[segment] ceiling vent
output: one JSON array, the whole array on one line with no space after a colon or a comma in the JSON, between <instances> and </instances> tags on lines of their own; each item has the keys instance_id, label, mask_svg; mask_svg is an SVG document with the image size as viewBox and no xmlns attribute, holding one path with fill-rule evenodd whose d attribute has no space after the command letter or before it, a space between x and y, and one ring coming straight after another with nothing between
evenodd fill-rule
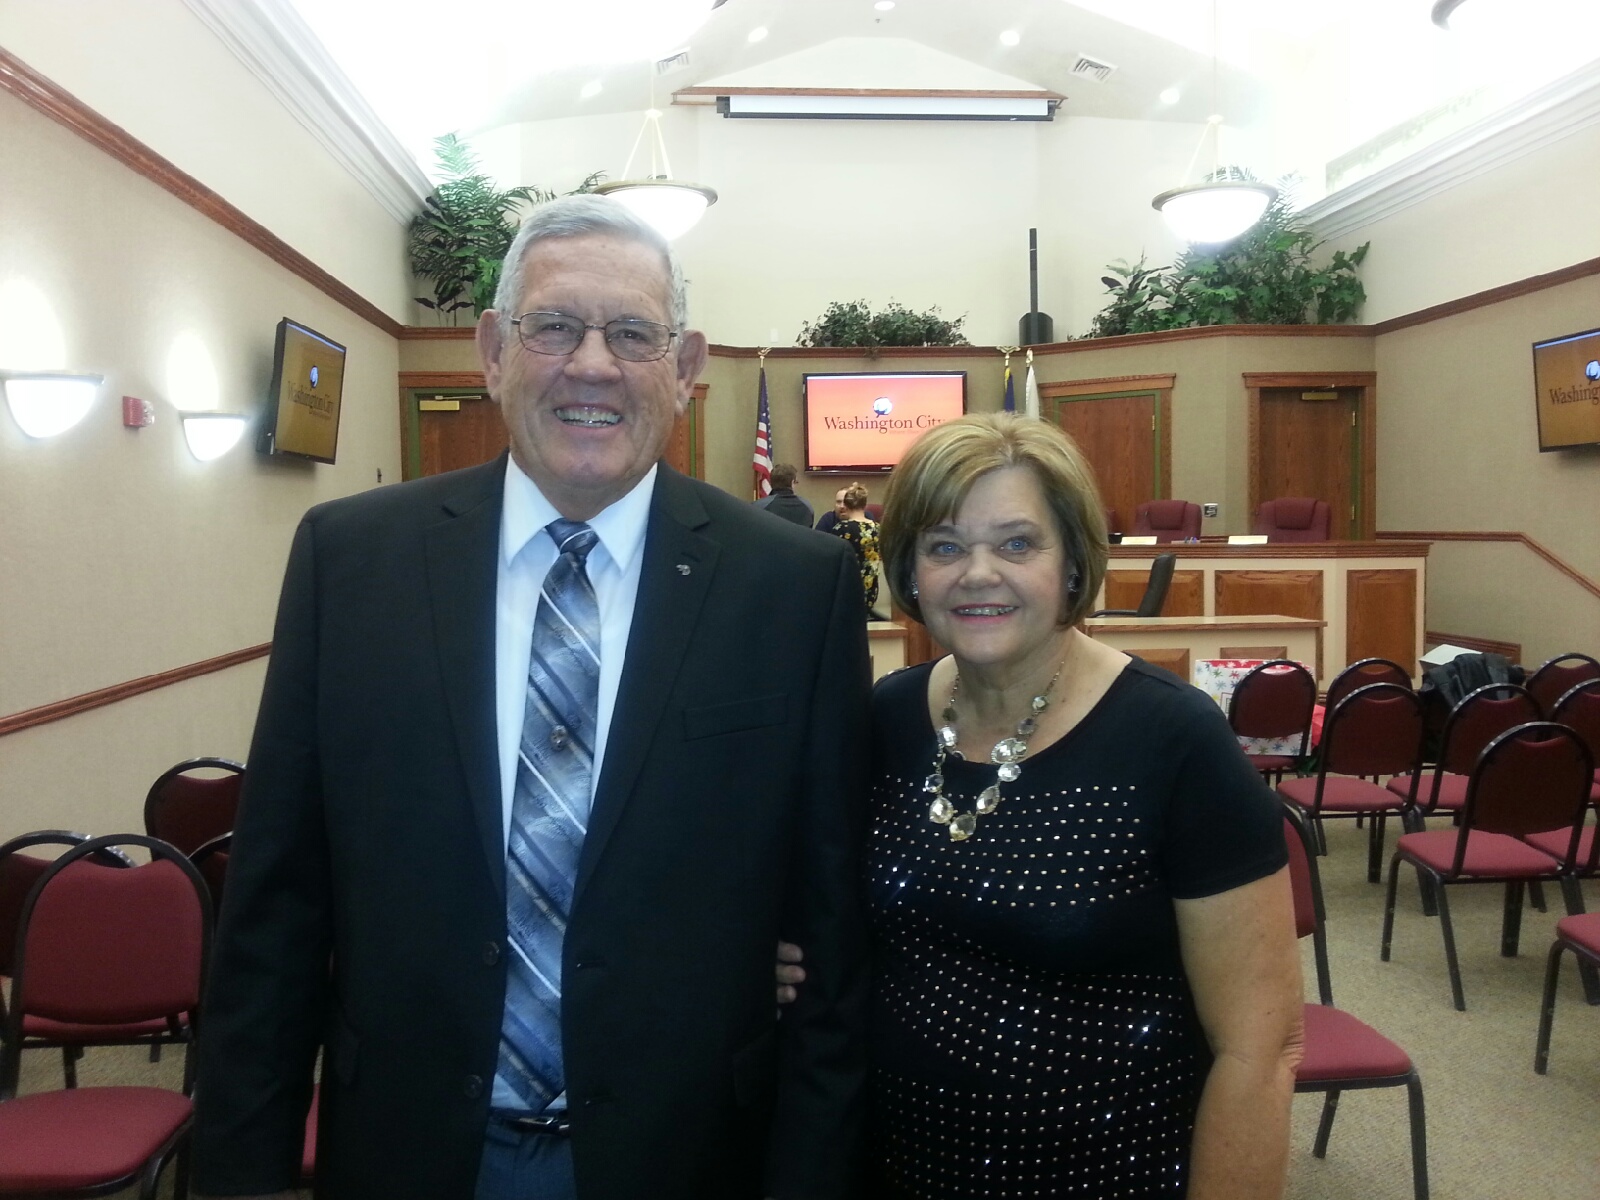
<instances>
[{"instance_id":1,"label":"ceiling vent","mask_svg":"<svg viewBox=\"0 0 1600 1200\"><path fill-rule=\"evenodd\" d=\"M1103 84L1118 68L1112 64L1084 55L1080 55L1070 70L1072 76Z\"/></svg>"},{"instance_id":2,"label":"ceiling vent","mask_svg":"<svg viewBox=\"0 0 1600 1200\"><path fill-rule=\"evenodd\" d=\"M655 70L657 75L665 75L688 69L690 62L690 52L687 48L655 62Z\"/></svg>"}]
</instances>

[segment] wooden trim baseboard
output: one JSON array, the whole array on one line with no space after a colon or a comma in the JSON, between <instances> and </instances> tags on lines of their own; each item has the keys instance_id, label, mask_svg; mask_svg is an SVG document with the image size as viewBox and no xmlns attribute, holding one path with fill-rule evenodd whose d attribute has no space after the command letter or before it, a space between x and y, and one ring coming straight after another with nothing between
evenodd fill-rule
<instances>
[{"instance_id":1,"label":"wooden trim baseboard","mask_svg":"<svg viewBox=\"0 0 1600 1200\"><path fill-rule=\"evenodd\" d=\"M1555 271L1533 276L1379 322L1367 328L1375 335L1383 335L1473 311L1600 274L1600 258L1592 258Z\"/></svg>"},{"instance_id":2,"label":"wooden trim baseboard","mask_svg":"<svg viewBox=\"0 0 1600 1200\"><path fill-rule=\"evenodd\" d=\"M397 336L402 341L455 340L470 340L476 337L476 323L463 326L445 326L433 327L403 326Z\"/></svg>"},{"instance_id":3,"label":"wooden trim baseboard","mask_svg":"<svg viewBox=\"0 0 1600 1200\"><path fill-rule=\"evenodd\" d=\"M404 326L205 185L9 53L0 48L0 89L12 94L39 113L68 129L242 240L381 331L398 338Z\"/></svg>"},{"instance_id":4,"label":"wooden trim baseboard","mask_svg":"<svg viewBox=\"0 0 1600 1200\"><path fill-rule=\"evenodd\" d=\"M267 656L272 648L270 642L235 651L164 672L138 678L27 710L0 717L0 737L86 712L181 682L219 671Z\"/></svg>"},{"instance_id":5,"label":"wooden trim baseboard","mask_svg":"<svg viewBox=\"0 0 1600 1200\"><path fill-rule=\"evenodd\" d=\"M1521 663L1522 644L1429 630L1424 632L1424 641L1429 647L1441 644L1447 644L1460 646L1483 653L1498 653L1504 655L1513 663Z\"/></svg>"},{"instance_id":6,"label":"wooden trim baseboard","mask_svg":"<svg viewBox=\"0 0 1600 1200\"><path fill-rule=\"evenodd\" d=\"M1590 578L1544 545L1521 531L1380 531L1375 536L1382 540L1427 541L1467 541L1509 543L1520 543L1596 598L1600 600L1600 583Z\"/></svg>"},{"instance_id":7,"label":"wooden trim baseboard","mask_svg":"<svg viewBox=\"0 0 1600 1200\"><path fill-rule=\"evenodd\" d=\"M445 389L472 388L480 390L486 390L485 374L481 371L443 372L401 371L397 375L399 387L403 390L436 388Z\"/></svg>"},{"instance_id":8,"label":"wooden trim baseboard","mask_svg":"<svg viewBox=\"0 0 1600 1200\"><path fill-rule=\"evenodd\" d=\"M1175 385L1176 374L1158 375L1135 375L1107 377L1083 380L1061 381L1039 384L1040 399L1124 392L1170 391Z\"/></svg>"}]
</instances>

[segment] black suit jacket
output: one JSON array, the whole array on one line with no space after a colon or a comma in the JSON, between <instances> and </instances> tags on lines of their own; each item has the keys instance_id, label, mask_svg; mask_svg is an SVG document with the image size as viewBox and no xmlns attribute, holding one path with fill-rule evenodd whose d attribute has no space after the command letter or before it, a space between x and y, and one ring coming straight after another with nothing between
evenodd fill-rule
<instances>
[{"instance_id":1,"label":"black suit jacket","mask_svg":"<svg viewBox=\"0 0 1600 1200\"><path fill-rule=\"evenodd\" d=\"M628 653L583 853L564 954L563 1040L581 1200L844 1196L858 1119L865 982L859 900L867 659L859 583L847 547L778 521L663 466L654 491ZM318 1195L428 1200L472 1197L494 1072L505 980L504 857L494 698L494 610L504 459L484 466L359 495L312 509L294 538L240 813L201 1037L195 1179L200 1192L237 1195L289 1186L295 1172L317 1048L324 1045ZM775 1018L770 964L779 934L806 946L809 979L799 1002Z\"/></svg>"}]
</instances>

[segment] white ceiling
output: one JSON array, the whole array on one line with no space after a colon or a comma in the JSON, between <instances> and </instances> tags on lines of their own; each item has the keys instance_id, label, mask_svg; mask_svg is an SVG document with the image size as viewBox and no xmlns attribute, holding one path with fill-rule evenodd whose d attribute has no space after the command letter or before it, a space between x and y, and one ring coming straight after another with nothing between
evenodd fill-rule
<instances>
[{"instance_id":1,"label":"white ceiling","mask_svg":"<svg viewBox=\"0 0 1600 1200\"><path fill-rule=\"evenodd\" d=\"M252 0L265 17L314 35L372 109L426 170L433 136L454 129L468 134L519 122L644 109L669 102L672 91L735 77L749 86L769 71L794 86L793 63L825 64L833 50L875 38L908 41L971 66L971 75L1000 74L1068 97L1057 115L1201 123L1214 110L1266 151L1265 173L1299 172L1316 199L1329 161L1400 132L1397 145L1372 156L1376 166L1464 127L1600 57L1600 0L1467 0L1460 11L1480 13L1488 27L1445 33L1429 23L1432 0L1164 0L900 0L888 12L870 0L725 0L711 11L713 0L524 0L513 4L460 1L444 10L433 0ZM1080 54L1118 68L1103 84L1070 74ZM688 67L657 77L653 62L678 50L688 50ZM1018 34L1015 47L1001 44L1003 30Z\"/></svg>"}]
</instances>

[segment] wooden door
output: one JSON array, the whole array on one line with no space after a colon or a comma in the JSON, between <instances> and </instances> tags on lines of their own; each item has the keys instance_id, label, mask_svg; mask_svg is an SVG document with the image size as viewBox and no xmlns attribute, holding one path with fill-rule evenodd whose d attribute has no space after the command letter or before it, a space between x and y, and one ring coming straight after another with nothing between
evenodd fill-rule
<instances>
[{"instance_id":1,"label":"wooden door","mask_svg":"<svg viewBox=\"0 0 1600 1200\"><path fill-rule=\"evenodd\" d=\"M1159 408L1155 392L1126 395L1061 397L1056 410L1057 423L1077 443L1095 473L1104 505L1116 512L1123 530L1131 530L1137 505L1164 495L1160 473L1158 416Z\"/></svg>"},{"instance_id":2,"label":"wooden door","mask_svg":"<svg viewBox=\"0 0 1600 1200\"><path fill-rule=\"evenodd\" d=\"M414 475L432 475L490 461L509 445L509 436L497 405L486 393L418 393L411 398L416 410L416 441L420 452ZM703 479L705 466L705 440L702 416L705 385L698 385L683 415L677 421L662 460L685 475Z\"/></svg>"},{"instance_id":3,"label":"wooden door","mask_svg":"<svg viewBox=\"0 0 1600 1200\"><path fill-rule=\"evenodd\" d=\"M1259 394L1260 450L1257 504L1281 497L1309 497L1328 501L1331 510L1330 537L1338 541L1360 537L1360 431L1358 426L1361 392L1359 387L1315 389L1296 387L1264 387Z\"/></svg>"}]
</instances>

